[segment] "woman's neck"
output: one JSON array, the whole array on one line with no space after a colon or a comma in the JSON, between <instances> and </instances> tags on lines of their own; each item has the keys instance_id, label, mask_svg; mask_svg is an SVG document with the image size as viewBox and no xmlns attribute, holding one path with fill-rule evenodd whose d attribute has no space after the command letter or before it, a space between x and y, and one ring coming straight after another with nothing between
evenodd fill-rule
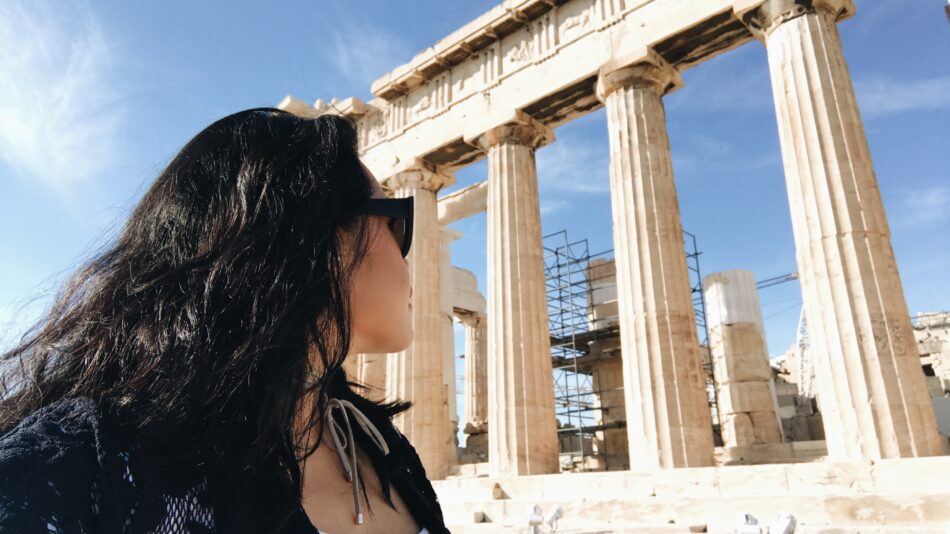
<instances>
[{"instance_id":1,"label":"woman's neck","mask_svg":"<svg viewBox=\"0 0 950 534\"><path fill-rule=\"evenodd\" d=\"M321 414L317 413L316 399L318 394L318 389L305 394L298 406L297 413L294 420L294 442L299 443L302 451L308 452L313 448L318 445L323 448L328 441L324 439L320 439L321 421ZM302 470L304 459L299 461Z\"/></svg>"}]
</instances>

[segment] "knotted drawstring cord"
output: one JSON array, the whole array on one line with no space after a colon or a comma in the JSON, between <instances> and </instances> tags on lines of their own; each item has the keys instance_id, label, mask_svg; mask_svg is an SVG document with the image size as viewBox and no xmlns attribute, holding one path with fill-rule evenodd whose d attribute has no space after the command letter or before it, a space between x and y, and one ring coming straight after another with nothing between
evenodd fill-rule
<instances>
[{"instance_id":1,"label":"knotted drawstring cord","mask_svg":"<svg viewBox=\"0 0 950 534\"><path fill-rule=\"evenodd\" d=\"M349 412L360 427L372 440L385 456L389 454L389 449L384 438L375 425L354 405L349 401L341 399L330 398L325 413L325 421L329 421L329 428L331 436L347 477L352 484L356 524L363 525L363 518L359 496L359 474L356 453L356 444L351 426ZM333 409L340 410L345 426L345 431L333 416ZM349 458L344 454L349 447Z\"/></svg>"}]
</instances>

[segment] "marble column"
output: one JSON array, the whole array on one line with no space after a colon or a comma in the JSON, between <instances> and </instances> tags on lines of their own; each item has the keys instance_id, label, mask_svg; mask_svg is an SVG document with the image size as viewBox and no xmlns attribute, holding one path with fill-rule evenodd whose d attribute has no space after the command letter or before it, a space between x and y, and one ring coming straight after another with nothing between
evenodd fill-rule
<instances>
[{"instance_id":1,"label":"marble column","mask_svg":"<svg viewBox=\"0 0 950 534\"><path fill-rule=\"evenodd\" d=\"M816 380L830 458L844 462L941 454L941 444L918 356L910 318L890 240L889 231L862 122L835 21L854 12L851 0L773 1L738 15L766 45L770 72L810 343L816 358Z\"/></svg>"},{"instance_id":2,"label":"marble column","mask_svg":"<svg viewBox=\"0 0 950 534\"><path fill-rule=\"evenodd\" d=\"M464 417L466 433L483 433L487 428L488 415L487 394L487 320L483 314L460 314L459 317L465 328L465 413Z\"/></svg>"},{"instance_id":3,"label":"marble column","mask_svg":"<svg viewBox=\"0 0 950 534\"><path fill-rule=\"evenodd\" d=\"M723 441L724 446L731 447L784 442L778 415L777 400L765 336L764 326L754 274L746 270L728 270L707 275L703 281L707 328L709 333L708 344L714 372Z\"/></svg>"},{"instance_id":4,"label":"marble column","mask_svg":"<svg viewBox=\"0 0 950 534\"><path fill-rule=\"evenodd\" d=\"M412 245L408 258L413 290L412 322L414 333L412 344L404 351L389 355L387 366L387 397L411 401L414 407L394 418L394 423L414 445L430 478L440 479L445 477L454 457L449 457L449 414L443 378L444 357L441 290L442 286L440 260L441 239L437 217L436 192L443 186L452 182L453 178L436 172L424 165L400 171L389 177L384 184L398 198L414 196L414 220Z\"/></svg>"},{"instance_id":5,"label":"marble column","mask_svg":"<svg viewBox=\"0 0 950 534\"><path fill-rule=\"evenodd\" d=\"M350 372L351 378L363 385L367 388L360 393L365 397L374 400L383 400L386 396L386 373L387 359L388 355L385 353L363 353L355 355L353 368Z\"/></svg>"},{"instance_id":6,"label":"marble column","mask_svg":"<svg viewBox=\"0 0 950 534\"><path fill-rule=\"evenodd\" d=\"M441 302L442 306L443 380L446 390L447 408L449 419L449 426L446 430L449 434L449 451L450 459L455 459L457 455L459 422L457 403L456 370L456 358L454 328L454 312L453 305L454 295L453 268L451 262L451 245L453 241L461 237L461 233L440 223L439 230L441 240L440 249L440 274L443 288Z\"/></svg>"},{"instance_id":7,"label":"marble column","mask_svg":"<svg viewBox=\"0 0 950 534\"><path fill-rule=\"evenodd\" d=\"M553 383L535 152L536 148L554 141L554 131L519 111L513 120L479 135L469 141L487 153L489 181L487 208L488 255L487 262L488 297L488 409L490 473L494 476L553 473L559 470Z\"/></svg>"},{"instance_id":8,"label":"marble column","mask_svg":"<svg viewBox=\"0 0 950 534\"><path fill-rule=\"evenodd\" d=\"M713 457L712 426L696 329L677 198L674 182L662 95L682 84L679 73L649 48L632 57L613 61L601 67L596 91L607 110L611 160L610 175L619 316L622 351L630 469L639 470L712 465Z\"/></svg>"},{"instance_id":9,"label":"marble column","mask_svg":"<svg viewBox=\"0 0 950 534\"><path fill-rule=\"evenodd\" d=\"M354 379L358 377L360 365L360 354L349 354L342 363L342 368L349 379Z\"/></svg>"},{"instance_id":10,"label":"marble column","mask_svg":"<svg viewBox=\"0 0 950 534\"><path fill-rule=\"evenodd\" d=\"M627 445L627 432L623 426L613 426L626 419L623 388L623 377L622 360L618 357L605 357L594 362L591 369L596 423L605 427L595 433L594 449L600 456L605 470L629 470L629 453ZM593 341L591 355L616 347L617 339L607 341Z\"/></svg>"}]
</instances>

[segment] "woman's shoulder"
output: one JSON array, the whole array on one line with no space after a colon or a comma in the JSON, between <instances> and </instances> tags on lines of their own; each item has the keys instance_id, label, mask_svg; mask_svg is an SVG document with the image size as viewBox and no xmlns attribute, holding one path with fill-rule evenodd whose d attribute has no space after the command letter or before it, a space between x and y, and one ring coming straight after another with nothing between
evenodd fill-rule
<instances>
[{"instance_id":1,"label":"woman's shoulder","mask_svg":"<svg viewBox=\"0 0 950 534\"><path fill-rule=\"evenodd\" d=\"M100 424L96 404L93 400L85 397L62 399L41 408L28 415L0 436L0 479L5 483L23 478L34 481L36 472L49 472L67 466L74 471L92 467L97 463L97 447Z\"/></svg>"},{"instance_id":2,"label":"woman's shoulder","mask_svg":"<svg viewBox=\"0 0 950 534\"><path fill-rule=\"evenodd\" d=\"M39 409L24 418L0 437L0 530L22 532L55 532L61 527L75 526L86 527L94 522L95 502L94 486L99 470L97 443L99 421L94 401L87 398L71 398L57 401ZM56 503L70 501L70 506L61 506Z\"/></svg>"},{"instance_id":3,"label":"woman's shoulder","mask_svg":"<svg viewBox=\"0 0 950 534\"><path fill-rule=\"evenodd\" d=\"M73 533L96 531L109 532L150 532L160 527L173 529L187 526L192 532L214 532L214 519L206 479L200 470L178 463L173 470L158 462L157 454L100 404L86 397L75 397L60 400L33 412L0 437L0 532L45 533L50 532Z\"/></svg>"}]
</instances>

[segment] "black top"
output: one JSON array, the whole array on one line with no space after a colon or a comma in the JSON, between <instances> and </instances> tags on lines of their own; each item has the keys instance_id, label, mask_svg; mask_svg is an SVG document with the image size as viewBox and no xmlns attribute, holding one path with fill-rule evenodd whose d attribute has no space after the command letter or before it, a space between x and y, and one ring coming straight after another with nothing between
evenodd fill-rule
<instances>
[{"instance_id":1,"label":"black top","mask_svg":"<svg viewBox=\"0 0 950 534\"><path fill-rule=\"evenodd\" d=\"M176 465L174 469L158 468L148 460L153 452L87 398L78 397L61 400L34 412L0 438L0 533L32 534L37 533L89 534L138 533L176 534L182 533L227 534L217 527L212 478L202 468ZM397 432L388 433L391 449L399 448L406 460L403 467L390 473L393 487L405 501L419 525L434 534L447 533L438 500L415 451L406 438ZM281 534L314 534L318 532L298 503L296 511Z\"/></svg>"}]
</instances>

